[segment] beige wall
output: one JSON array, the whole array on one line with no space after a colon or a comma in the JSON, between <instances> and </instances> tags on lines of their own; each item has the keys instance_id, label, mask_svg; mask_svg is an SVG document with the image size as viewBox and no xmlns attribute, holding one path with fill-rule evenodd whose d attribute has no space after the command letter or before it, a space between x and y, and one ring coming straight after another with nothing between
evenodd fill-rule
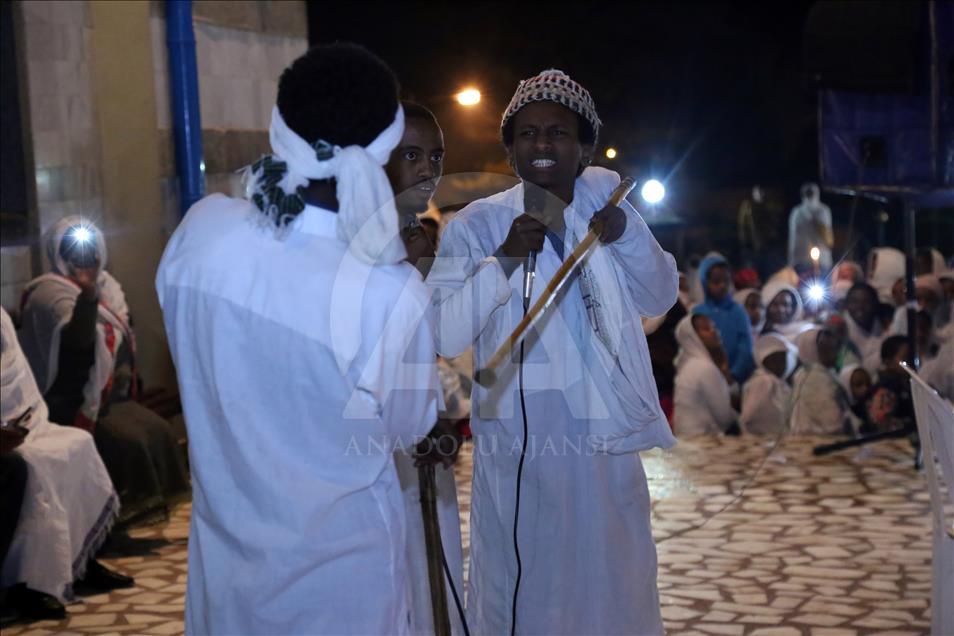
<instances>
[{"instance_id":1,"label":"beige wall","mask_svg":"<svg viewBox=\"0 0 954 636\"><path fill-rule=\"evenodd\" d=\"M110 268L123 285L135 318L140 350L140 367L147 385L170 385L174 382L153 282L161 251L178 220L178 187L175 169L169 102L164 3L156 1L26 0L18 3L22 18L22 54L25 59L29 126L26 142L31 144L35 163L37 201L35 215L37 236L65 215L84 213L102 222L110 253ZM197 0L193 6L208 192L240 193L240 180L234 172L266 151L268 119L281 70L307 49L307 29L304 2L283 0L229 1ZM41 272L31 265L30 247L2 249L2 305L14 309L24 282Z\"/></svg>"}]
</instances>

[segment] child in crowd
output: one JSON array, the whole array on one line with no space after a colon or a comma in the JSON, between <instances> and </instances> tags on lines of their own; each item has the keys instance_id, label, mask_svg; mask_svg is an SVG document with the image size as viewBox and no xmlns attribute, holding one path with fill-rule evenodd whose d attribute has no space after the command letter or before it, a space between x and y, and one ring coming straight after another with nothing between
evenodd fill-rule
<instances>
[{"instance_id":1,"label":"child in crowd","mask_svg":"<svg viewBox=\"0 0 954 636\"><path fill-rule=\"evenodd\" d=\"M717 255L705 258L700 265L700 277L703 283L704 301L694 308L694 313L708 316L715 326L719 334L723 348L728 358L729 366L734 381L742 384L751 375L754 365L752 354L752 340L750 318L740 304L734 301L730 293L730 272L728 263L724 257Z\"/></svg>"},{"instance_id":2,"label":"child in crowd","mask_svg":"<svg viewBox=\"0 0 954 636\"><path fill-rule=\"evenodd\" d=\"M872 396L868 403L868 417L875 429L881 431L901 427L913 421L914 414L910 388L910 379L900 364L909 358L909 347L906 336L896 335L886 338L882 344L881 353L882 365L878 372L877 381L872 391Z\"/></svg>"},{"instance_id":3,"label":"child in crowd","mask_svg":"<svg viewBox=\"0 0 954 636\"><path fill-rule=\"evenodd\" d=\"M727 430L737 419L738 415L732 407L728 377L731 377L720 343L719 334L711 320L706 315L696 314L682 318L676 329L676 339L681 349L676 359L676 372L674 394L674 433L681 437L706 434L716 434ZM722 361L722 368L716 363L717 359Z\"/></svg>"},{"instance_id":4,"label":"child in crowd","mask_svg":"<svg viewBox=\"0 0 954 636\"><path fill-rule=\"evenodd\" d=\"M785 339L774 335L764 335L756 341L755 354L758 367L751 377L744 385L742 399L742 410L739 421L743 433L761 435L776 435L785 428L791 396L791 389L787 383L788 378L794 370L797 363L796 348Z\"/></svg>"},{"instance_id":5,"label":"child in crowd","mask_svg":"<svg viewBox=\"0 0 954 636\"><path fill-rule=\"evenodd\" d=\"M851 364L842 368L838 376L839 382L847 395L849 408L856 419L852 421L857 425L857 432L862 433L872 432L867 414L866 405L871 393L872 377L866 369L858 364Z\"/></svg>"},{"instance_id":6,"label":"child in crowd","mask_svg":"<svg viewBox=\"0 0 954 636\"><path fill-rule=\"evenodd\" d=\"M831 330L813 328L800 334L797 341L799 358L803 366L795 375L793 389L793 403L790 424L792 434L815 435L829 435L850 432L853 428L849 421L848 399L838 382L834 370L842 343L838 334Z\"/></svg>"},{"instance_id":7,"label":"child in crowd","mask_svg":"<svg viewBox=\"0 0 954 636\"><path fill-rule=\"evenodd\" d=\"M733 296L734 301L742 306L749 318L750 324L750 330L752 335L753 341L756 341L764 325L765 319L765 314L760 291L754 288L749 288L736 292Z\"/></svg>"}]
</instances>

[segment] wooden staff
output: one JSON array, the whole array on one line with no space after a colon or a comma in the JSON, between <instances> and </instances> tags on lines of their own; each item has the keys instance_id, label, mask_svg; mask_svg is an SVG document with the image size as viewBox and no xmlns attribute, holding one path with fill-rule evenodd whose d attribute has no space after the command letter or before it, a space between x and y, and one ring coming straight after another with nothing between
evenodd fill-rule
<instances>
[{"instance_id":1,"label":"wooden staff","mask_svg":"<svg viewBox=\"0 0 954 636\"><path fill-rule=\"evenodd\" d=\"M443 551L439 525L436 500L435 466L431 464L422 464L418 468L420 496L428 572L428 576L432 605L434 632L435 636L451 636L451 632L443 567Z\"/></svg>"},{"instance_id":2,"label":"wooden staff","mask_svg":"<svg viewBox=\"0 0 954 636\"><path fill-rule=\"evenodd\" d=\"M493 355L484 368L478 370L475 375L475 380L483 386L488 387L494 384L496 380L495 370L508 357L510 353L525 337L555 300L560 290L576 268L597 245L602 228L599 224L593 224L583 239L563 263L548 283L543 293L506 340ZM609 204L618 207L635 186L635 181L627 176L610 195Z\"/></svg>"}]
</instances>

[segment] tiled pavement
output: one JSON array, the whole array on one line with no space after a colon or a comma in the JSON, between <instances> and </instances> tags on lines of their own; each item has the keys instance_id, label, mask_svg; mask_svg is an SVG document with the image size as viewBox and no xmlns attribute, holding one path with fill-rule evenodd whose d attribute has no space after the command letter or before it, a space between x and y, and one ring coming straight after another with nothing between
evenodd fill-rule
<instances>
[{"instance_id":1,"label":"tiled pavement","mask_svg":"<svg viewBox=\"0 0 954 636\"><path fill-rule=\"evenodd\" d=\"M766 440L728 438L685 441L669 452L657 451L643 455L653 500L653 522L658 545L662 611L669 634L734 634L838 636L853 634L926 634L930 626L930 530L928 498L922 477L913 471L910 446L903 442L887 442L818 459L810 454L817 439L788 437L769 457L755 481L750 479L768 450ZM181 634L186 568L186 543L190 505L181 506L168 523L134 532L135 536L165 537L175 542L155 556L106 560L109 565L136 577L137 587L87 599L69 607L69 619L59 622L48 621L5 629L4 636L59 633L105 634L110 633ZM470 457L465 453L458 467L465 545L468 539L466 520L470 497ZM748 485L741 497L734 501L741 487Z\"/></svg>"}]
</instances>

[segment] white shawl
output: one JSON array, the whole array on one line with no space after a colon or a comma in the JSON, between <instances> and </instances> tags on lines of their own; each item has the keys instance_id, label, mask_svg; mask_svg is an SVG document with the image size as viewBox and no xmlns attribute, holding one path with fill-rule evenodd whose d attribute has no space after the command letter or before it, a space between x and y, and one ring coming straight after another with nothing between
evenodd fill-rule
<instances>
[{"instance_id":1,"label":"white shawl","mask_svg":"<svg viewBox=\"0 0 954 636\"><path fill-rule=\"evenodd\" d=\"M124 339L128 340L135 354L135 340L129 324L129 310L121 286L106 270L107 252L101 233L91 222L76 215L59 220L46 235L47 254L54 270L27 283L23 293L21 339L24 351L42 392L48 391L57 377L61 332L70 320L81 288L68 277L69 269L58 250L63 237L70 228L81 223L91 227L96 238L96 248L101 268L97 281L99 297L95 361L84 389L83 414L92 421L96 420L101 404L102 394L112 378L118 350Z\"/></svg>"}]
</instances>

